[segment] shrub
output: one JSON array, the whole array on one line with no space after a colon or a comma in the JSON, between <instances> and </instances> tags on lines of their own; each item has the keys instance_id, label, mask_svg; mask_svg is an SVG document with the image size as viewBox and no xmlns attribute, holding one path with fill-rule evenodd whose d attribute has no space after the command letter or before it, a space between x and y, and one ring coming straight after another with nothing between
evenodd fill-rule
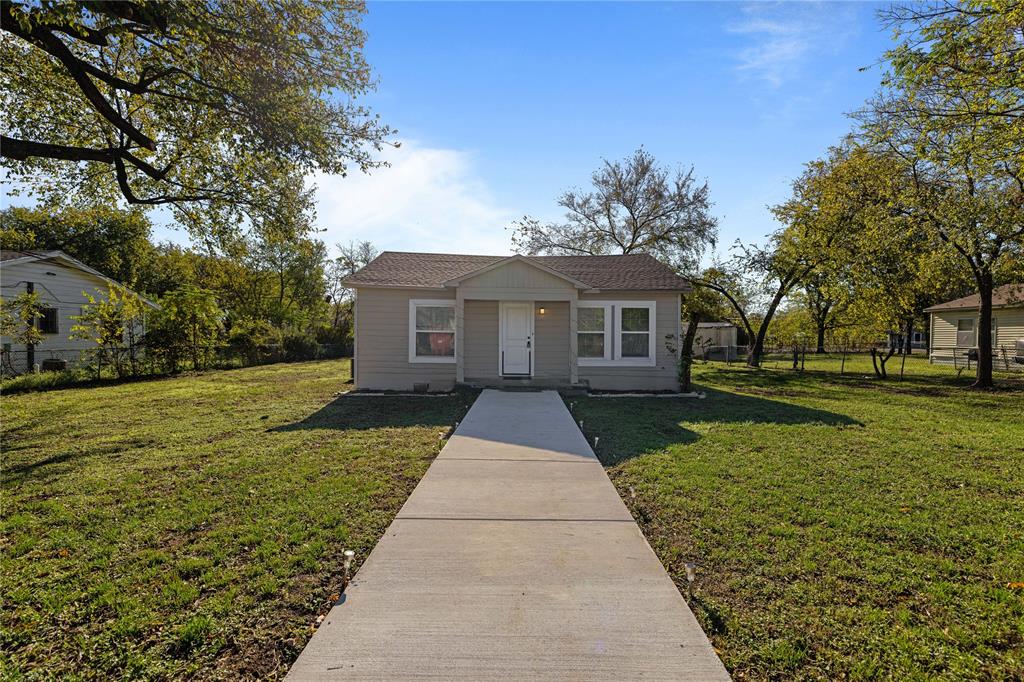
<instances>
[{"instance_id":1,"label":"shrub","mask_svg":"<svg viewBox=\"0 0 1024 682\"><path fill-rule=\"evenodd\" d=\"M315 359L317 356L318 345L314 338L300 333L290 332L286 332L282 338L282 345L285 361L298 361Z\"/></svg>"},{"instance_id":2,"label":"shrub","mask_svg":"<svg viewBox=\"0 0 1024 682\"><path fill-rule=\"evenodd\" d=\"M274 330L266 320L242 319L233 322L227 336L227 351L230 356L240 358L247 364L251 365L259 363L262 359L265 347L272 343L274 336Z\"/></svg>"}]
</instances>

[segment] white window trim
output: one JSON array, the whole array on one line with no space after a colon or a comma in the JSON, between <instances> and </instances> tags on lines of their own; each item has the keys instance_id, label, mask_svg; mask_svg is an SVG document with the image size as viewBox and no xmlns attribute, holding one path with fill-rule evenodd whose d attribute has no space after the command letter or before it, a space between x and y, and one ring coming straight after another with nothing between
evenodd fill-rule
<instances>
[{"instance_id":1,"label":"white window trim","mask_svg":"<svg viewBox=\"0 0 1024 682\"><path fill-rule=\"evenodd\" d=\"M628 300L624 301L579 301L576 307L600 307L605 309L605 358L577 358L578 366L635 367L652 367L657 365L656 354L657 322L655 301ZM649 356L642 358L621 357L621 312L623 307L632 308L647 308L649 312Z\"/></svg>"},{"instance_id":2,"label":"white window trim","mask_svg":"<svg viewBox=\"0 0 1024 682\"><path fill-rule=\"evenodd\" d=\"M577 308L600 308L604 310L604 352L603 357L599 358L593 357L577 357L577 362L579 366L598 366L611 364L612 360L612 328L613 324L612 315L612 302L577 301ZM580 333L577 321L577 329L573 331L578 335ZM598 333L596 332L581 332L584 333Z\"/></svg>"},{"instance_id":3,"label":"white window trim","mask_svg":"<svg viewBox=\"0 0 1024 682\"><path fill-rule=\"evenodd\" d=\"M978 340L978 320L973 317L961 317L956 318L955 329L955 348L977 348ZM972 344L969 346L960 346L960 333L959 325L961 321L970 321L972 324Z\"/></svg>"},{"instance_id":4,"label":"white window trim","mask_svg":"<svg viewBox=\"0 0 1024 682\"><path fill-rule=\"evenodd\" d=\"M652 366L656 365L656 343L655 339L657 327L656 312L656 303L652 301L642 301L630 302L619 302L615 306L615 332L614 336L615 346L615 363L621 365L629 365ZM621 321L623 307L636 308L647 308L649 312L648 345L648 356L643 358L623 357L621 353L622 344L621 339L623 333Z\"/></svg>"},{"instance_id":5,"label":"white window trim","mask_svg":"<svg viewBox=\"0 0 1024 682\"><path fill-rule=\"evenodd\" d=\"M455 363L458 352L458 345L459 341L457 331L452 331L454 341L453 346L454 352L453 356L416 356L416 310L417 306L447 307L456 308L456 301L452 299L409 299L409 310L408 361L413 364L426 363Z\"/></svg>"}]
</instances>

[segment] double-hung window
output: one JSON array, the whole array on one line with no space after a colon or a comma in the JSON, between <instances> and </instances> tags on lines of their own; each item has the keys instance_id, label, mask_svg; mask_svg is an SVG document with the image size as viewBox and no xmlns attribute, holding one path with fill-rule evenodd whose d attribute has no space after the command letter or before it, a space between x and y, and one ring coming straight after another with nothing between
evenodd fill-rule
<instances>
[{"instance_id":1,"label":"double-hung window","mask_svg":"<svg viewBox=\"0 0 1024 682\"><path fill-rule=\"evenodd\" d=\"M652 301L581 301L577 306L577 357L580 365L637 366L655 366L656 346L656 304Z\"/></svg>"},{"instance_id":2,"label":"double-hung window","mask_svg":"<svg viewBox=\"0 0 1024 682\"><path fill-rule=\"evenodd\" d=\"M961 318L957 320L956 346L959 348L975 348L975 339L974 318Z\"/></svg>"},{"instance_id":3,"label":"double-hung window","mask_svg":"<svg viewBox=\"0 0 1024 682\"><path fill-rule=\"evenodd\" d=\"M581 364L594 364L601 361L607 361L611 359L611 337L612 321L611 306L607 304L586 303L577 305L577 356Z\"/></svg>"},{"instance_id":4,"label":"double-hung window","mask_svg":"<svg viewBox=\"0 0 1024 682\"><path fill-rule=\"evenodd\" d=\"M616 350L615 357L617 361L632 362L638 362L644 364L653 364L655 354L654 341L654 333L655 303L645 303L625 304L616 306Z\"/></svg>"},{"instance_id":5,"label":"double-hung window","mask_svg":"<svg viewBox=\"0 0 1024 682\"><path fill-rule=\"evenodd\" d=\"M436 362L455 362L456 326L456 315L455 300L411 300L409 314L409 363Z\"/></svg>"}]
</instances>

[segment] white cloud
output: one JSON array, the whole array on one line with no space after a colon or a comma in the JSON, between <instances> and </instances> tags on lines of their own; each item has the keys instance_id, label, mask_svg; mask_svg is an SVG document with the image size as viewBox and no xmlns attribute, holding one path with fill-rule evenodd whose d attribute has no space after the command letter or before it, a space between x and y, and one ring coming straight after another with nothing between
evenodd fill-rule
<instances>
[{"instance_id":1,"label":"white cloud","mask_svg":"<svg viewBox=\"0 0 1024 682\"><path fill-rule=\"evenodd\" d=\"M518 215L515 211L498 205L486 185L475 173L472 153L465 151L421 146L415 142L404 141L399 149L388 149L381 157L392 165L366 174L356 171L345 177L318 174L310 180L318 186L318 226L326 231L318 236L328 244L353 240L369 240L382 250L396 250L496 254L509 253L509 236L505 228Z\"/></svg>"},{"instance_id":2,"label":"white cloud","mask_svg":"<svg viewBox=\"0 0 1024 682\"><path fill-rule=\"evenodd\" d=\"M748 37L748 45L739 51L737 69L741 74L761 80L776 88L798 77L807 61L816 54L835 51L856 32L856 16L851 7L837 3L766 3L758 2L743 7L744 20L726 26L728 32Z\"/></svg>"}]
</instances>

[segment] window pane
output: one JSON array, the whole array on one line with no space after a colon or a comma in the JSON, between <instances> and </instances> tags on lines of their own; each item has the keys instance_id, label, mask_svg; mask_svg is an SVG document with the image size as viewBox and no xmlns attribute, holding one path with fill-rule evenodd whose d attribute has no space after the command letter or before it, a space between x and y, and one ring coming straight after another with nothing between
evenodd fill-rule
<instances>
[{"instance_id":1,"label":"window pane","mask_svg":"<svg viewBox=\"0 0 1024 682\"><path fill-rule=\"evenodd\" d=\"M649 357L649 334L627 333L621 334L621 353L622 357Z\"/></svg>"},{"instance_id":2,"label":"window pane","mask_svg":"<svg viewBox=\"0 0 1024 682\"><path fill-rule=\"evenodd\" d=\"M973 331L974 323L974 319L959 319L958 322L958 331L962 332L967 331Z\"/></svg>"},{"instance_id":3,"label":"window pane","mask_svg":"<svg viewBox=\"0 0 1024 682\"><path fill-rule=\"evenodd\" d=\"M429 330L455 330L455 308L448 306L416 306L416 329Z\"/></svg>"},{"instance_id":4,"label":"window pane","mask_svg":"<svg viewBox=\"0 0 1024 682\"><path fill-rule=\"evenodd\" d=\"M57 309L53 308L39 308L40 316L36 318L36 325L38 330L44 334L54 334L58 333L58 324Z\"/></svg>"},{"instance_id":5,"label":"window pane","mask_svg":"<svg viewBox=\"0 0 1024 682\"><path fill-rule=\"evenodd\" d=\"M587 333L578 333L578 357L583 358L604 358L604 344L605 338L603 334Z\"/></svg>"},{"instance_id":6,"label":"window pane","mask_svg":"<svg viewBox=\"0 0 1024 682\"><path fill-rule=\"evenodd\" d=\"M621 313L621 318L622 330L627 332L632 331L649 331L649 318L650 310L647 308L633 308L623 307Z\"/></svg>"},{"instance_id":7,"label":"window pane","mask_svg":"<svg viewBox=\"0 0 1024 682\"><path fill-rule=\"evenodd\" d=\"M423 356L450 357L454 356L454 333L448 332L416 332L416 356Z\"/></svg>"},{"instance_id":8,"label":"window pane","mask_svg":"<svg viewBox=\"0 0 1024 682\"><path fill-rule=\"evenodd\" d=\"M604 322L605 308L594 308L582 307L577 309L577 325L578 331L604 332Z\"/></svg>"}]
</instances>

